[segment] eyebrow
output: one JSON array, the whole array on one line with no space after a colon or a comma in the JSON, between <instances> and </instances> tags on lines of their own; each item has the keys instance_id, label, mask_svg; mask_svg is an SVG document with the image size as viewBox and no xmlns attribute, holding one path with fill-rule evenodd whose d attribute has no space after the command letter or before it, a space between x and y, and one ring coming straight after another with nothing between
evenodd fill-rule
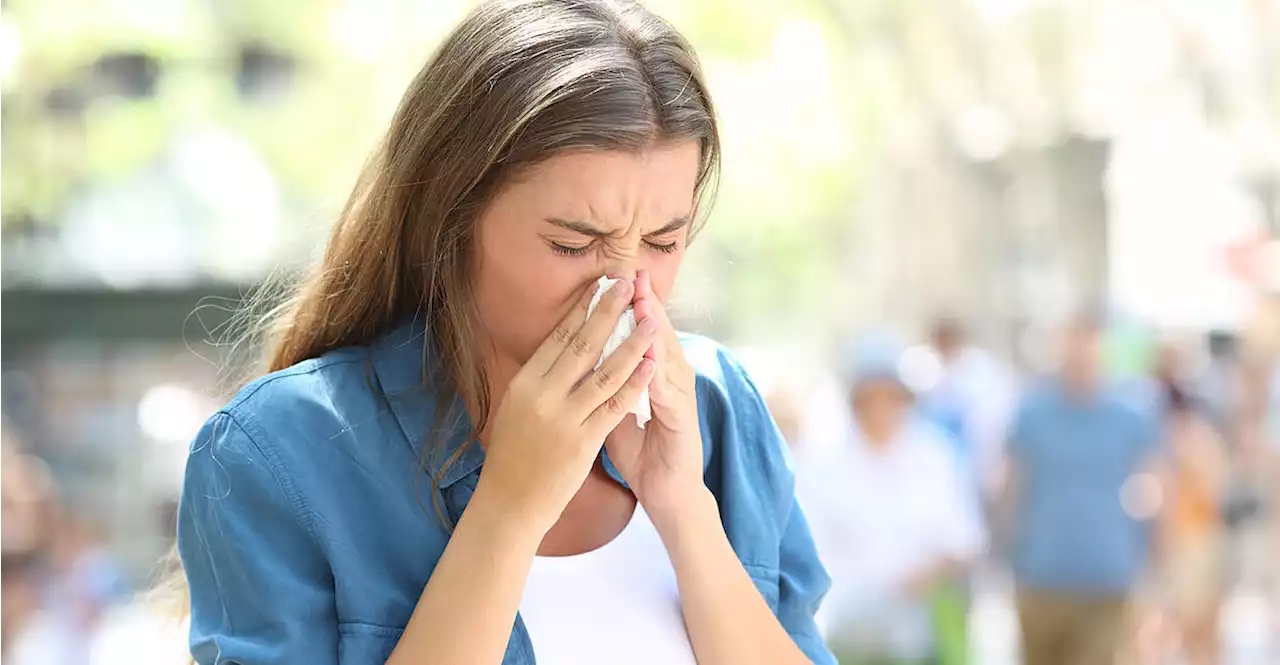
<instances>
[{"instance_id":1,"label":"eyebrow","mask_svg":"<svg viewBox=\"0 0 1280 665\"><path fill-rule=\"evenodd\" d=\"M612 233L580 221L555 218L546 218L547 222L564 229L591 237L600 238L610 237ZM645 236L658 236L668 234L687 226L691 219L687 216L681 216L673 219L658 230L645 234Z\"/></svg>"}]
</instances>

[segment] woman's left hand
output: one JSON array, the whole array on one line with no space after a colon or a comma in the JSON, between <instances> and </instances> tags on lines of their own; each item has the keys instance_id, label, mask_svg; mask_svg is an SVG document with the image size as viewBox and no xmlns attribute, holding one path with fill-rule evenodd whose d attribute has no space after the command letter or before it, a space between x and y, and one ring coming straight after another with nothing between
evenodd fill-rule
<instances>
[{"instance_id":1,"label":"woman's left hand","mask_svg":"<svg viewBox=\"0 0 1280 665\"><path fill-rule=\"evenodd\" d=\"M695 386L695 371L685 359L680 342L663 305L654 294L648 273L641 271L635 282L634 308L637 320L653 318L658 327L656 339L648 355L656 361L656 370L648 386L653 416L644 429L638 428L634 416L628 416L606 439L606 449L610 458L650 517L656 521L685 504L705 488L703 480L703 448Z\"/></svg>"}]
</instances>

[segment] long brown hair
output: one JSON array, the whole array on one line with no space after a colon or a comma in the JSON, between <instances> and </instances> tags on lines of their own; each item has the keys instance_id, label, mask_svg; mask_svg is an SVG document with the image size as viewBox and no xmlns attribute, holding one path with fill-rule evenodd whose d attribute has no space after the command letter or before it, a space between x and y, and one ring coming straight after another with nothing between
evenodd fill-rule
<instances>
[{"instance_id":1,"label":"long brown hair","mask_svg":"<svg viewBox=\"0 0 1280 665\"><path fill-rule=\"evenodd\" d=\"M477 348L479 321L472 298L475 222L502 185L519 171L566 150L644 150L660 143L693 140L702 146L697 188L699 203L705 204L719 172L720 147L713 107L692 48L669 24L633 2L600 0L497 0L482 3L451 33L408 87L384 139L366 164L332 232L322 262L295 288L293 294L256 323L265 352L264 371L276 371L340 347L370 344L394 326L416 314L425 323L439 363L438 396L447 403L461 395L476 434L485 428L492 405L481 349ZM180 571L168 581L170 589L185 591Z\"/></svg>"}]
</instances>

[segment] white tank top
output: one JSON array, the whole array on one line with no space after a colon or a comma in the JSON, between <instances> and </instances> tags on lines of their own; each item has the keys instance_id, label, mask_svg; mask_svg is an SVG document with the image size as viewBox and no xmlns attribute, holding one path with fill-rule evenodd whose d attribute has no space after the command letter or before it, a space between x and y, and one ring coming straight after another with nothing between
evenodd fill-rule
<instances>
[{"instance_id":1,"label":"white tank top","mask_svg":"<svg viewBox=\"0 0 1280 665\"><path fill-rule=\"evenodd\" d=\"M638 503L630 522L616 538L595 550L575 556L535 558L523 593L519 609L529 634L538 665L570 665L608 663L619 665L697 665L683 621L675 574L659 535Z\"/></svg>"}]
</instances>

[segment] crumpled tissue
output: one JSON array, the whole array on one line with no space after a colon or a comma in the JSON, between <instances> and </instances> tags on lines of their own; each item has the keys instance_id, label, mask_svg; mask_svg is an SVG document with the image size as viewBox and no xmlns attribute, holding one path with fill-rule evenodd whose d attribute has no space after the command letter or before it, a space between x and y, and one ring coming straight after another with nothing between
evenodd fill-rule
<instances>
[{"instance_id":1,"label":"crumpled tissue","mask_svg":"<svg viewBox=\"0 0 1280 665\"><path fill-rule=\"evenodd\" d=\"M613 331L607 341L602 354L595 367L598 368L636 329L637 323L633 307L628 306L616 323ZM651 417L651 407L649 393L647 386L629 413L635 414L638 426L643 429ZM597 283L597 289L589 305L588 316L595 310L603 296L613 284L619 280L602 276Z\"/></svg>"}]
</instances>

